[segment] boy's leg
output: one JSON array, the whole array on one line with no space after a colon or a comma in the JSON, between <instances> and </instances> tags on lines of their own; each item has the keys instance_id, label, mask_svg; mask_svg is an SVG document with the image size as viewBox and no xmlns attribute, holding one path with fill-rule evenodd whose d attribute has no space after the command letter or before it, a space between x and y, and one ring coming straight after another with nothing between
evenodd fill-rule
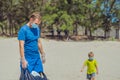
<instances>
[{"instance_id":1,"label":"boy's leg","mask_svg":"<svg viewBox=\"0 0 120 80\"><path fill-rule=\"evenodd\" d=\"M91 80L95 80L95 73L92 73L91 76Z\"/></svg>"},{"instance_id":2,"label":"boy's leg","mask_svg":"<svg viewBox=\"0 0 120 80\"><path fill-rule=\"evenodd\" d=\"M95 80L95 77L92 77L91 80Z\"/></svg>"},{"instance_id":3,"label":"boy's leg","mask_svg":"<svg viewBox=\"0 0 120 80\"><path fill-rule=\"evenodd\" d=\"M91 74L87 74L87 80L91 80Z\"/></svg>"}]
</instances>

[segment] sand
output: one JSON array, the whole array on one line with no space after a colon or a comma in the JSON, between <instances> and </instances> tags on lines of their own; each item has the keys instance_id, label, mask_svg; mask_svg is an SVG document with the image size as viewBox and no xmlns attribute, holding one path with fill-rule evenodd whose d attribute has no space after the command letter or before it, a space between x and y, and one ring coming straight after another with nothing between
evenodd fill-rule
<instances>
[{"instance_id":1,"label":"sand","mask_svg":"<svg viewBox=\"0 0 120 80\"><path fill-rule=\"evenodd\" d=\"M82 74L80 71L80 70L84 61L88 58L87 56L88 52L93 51L95 55L96 60L98 61L99 71L99 75L96 75L96 80L120 80L120 63L119 65L120 57L120 42L114 41L100 41L82 42L66 42L58 41L46 40L42 40L42 42L44 49L46 53L46 63L44 64L44 68L45 72L49 79L50 80L86 80L86 68ZM19 51L18 42L16 38L11 38L13 39L0 39L0 80L19 80L19 73L20 75L19 64L20 59L19 56Z\"/></svg>"}]
</instances>

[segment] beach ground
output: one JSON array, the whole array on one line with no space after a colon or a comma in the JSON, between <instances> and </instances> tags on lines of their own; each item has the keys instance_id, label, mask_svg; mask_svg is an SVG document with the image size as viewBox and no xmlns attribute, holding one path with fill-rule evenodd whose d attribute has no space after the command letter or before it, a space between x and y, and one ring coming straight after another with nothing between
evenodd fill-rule
<instances>
[{"instance_id":1,"label":"beach ground","mask_svg":"<svg viewBox=\"0 0 120 80\"><path fill-rule=\"evenodd\" d=\"M95 55L96 60L98 61L99 71L99 75L96 75L96 80L120 80L120 63L119 65L120 57L120 42L116 41L97 41L79 42L65 42L61 41L45 40L43 38L42 42L46 55L46 62L44 65L44 69L46 74L49 79L50 80L86 80L86 68L82 74L80 71L84 61L88 58L87 56L88 52L93 51ZM10 39L0 39L0 80L19 80L20 69L19 68L19 63L20 59L19 54L19 47L17 38L12 38Z\"/></svg>"}]
</instances>

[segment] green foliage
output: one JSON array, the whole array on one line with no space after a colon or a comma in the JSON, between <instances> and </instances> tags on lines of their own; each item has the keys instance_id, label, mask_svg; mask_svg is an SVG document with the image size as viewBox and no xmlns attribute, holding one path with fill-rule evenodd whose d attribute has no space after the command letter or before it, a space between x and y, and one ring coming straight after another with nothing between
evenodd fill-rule
<instances>
[{"instance_id":1,"label":"green foliage","mask_svg":"<svg viewBox=\"0 0 120 80\"><path fill-rule=\"evenodd\" d=\"M96 0L96 2L92 2L92 0L1 0L0 3L0 21L1 21L0 23L3 23L4 21L5 29L10 29L9 33L10 31L11 33L12 28L19 29L20 25L21 26L28 21L28 17L32 12L36 11L40 11L42 15L42 23L44 23L43 28L47 27L49 31L49 29L54 29L54 28L62 30L62 31L67 30L70 32L71 32L74 30L78 31L77 30L77 28L81 27L81 26L87 29L87 31L93 33L96 29L101 28L103 28L105 31L105 28L103 24L104 23L106 18L104 14L103 16L103 11L105 10L101 10L101 5L102 5L104 0ZM120 18L120 11L117 7L116 9L114 4L113 7L111 7L111 13L116 13L117 17ZM114 2L114 0L111 0L110 5L112 5ZM119 7L119 4L115 6ZM9 24L10 25L5 25L5 24ZM111 24L111 21L110 23L107 24Z\"/></svg>"}]
</instances>

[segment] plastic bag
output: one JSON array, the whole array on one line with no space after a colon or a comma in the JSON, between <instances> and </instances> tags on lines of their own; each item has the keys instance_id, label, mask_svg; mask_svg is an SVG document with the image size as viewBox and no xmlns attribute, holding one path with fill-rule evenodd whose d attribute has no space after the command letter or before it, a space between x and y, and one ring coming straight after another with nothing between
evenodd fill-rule
<instances>
[{"instance_id":1,"label":"plastic bag","mask_svg":"<svg viewBox=\"0 0 120 80\"><path fill-rule=\"evenodd\" d=\"M39 76L34 76L31 74L30 73L28 70L29 69L23 69L21 70L20 79L18 80L48 80L46 76L43 72L39 74L41 75Z\"/></svg>"},{"instance_id":2,"label":"plastic bag","mask_svg":"<svg viewBox=\"0 0 120 80\"><path fill-rule=\"evenodd\" d=\"M33 76L29 73L28 69L23 69L21 70L20 79L18 80L35 80L34 76Z\"/></svg>"},{"instance_id":3,"label":"plastic bag","mask_svg":"<svg viewBox=\"0 0 120 80\"><path fill-rule=\"evenodd\" d=\"M39 74L41 75L39 76L35 76L35 80L48 80L45 74L43 72Z\"/></svg>"},{"instance_id":4,"label":"plastic bag","mask_svg":"<svg viewBox=\"0 0 120 80\"><path fill-rule=\"evenodd\" d=\"M34 71L33 71L30 73L34 76L40 76L40 74L38 72Z\"/></svg>"}]
</instances>

